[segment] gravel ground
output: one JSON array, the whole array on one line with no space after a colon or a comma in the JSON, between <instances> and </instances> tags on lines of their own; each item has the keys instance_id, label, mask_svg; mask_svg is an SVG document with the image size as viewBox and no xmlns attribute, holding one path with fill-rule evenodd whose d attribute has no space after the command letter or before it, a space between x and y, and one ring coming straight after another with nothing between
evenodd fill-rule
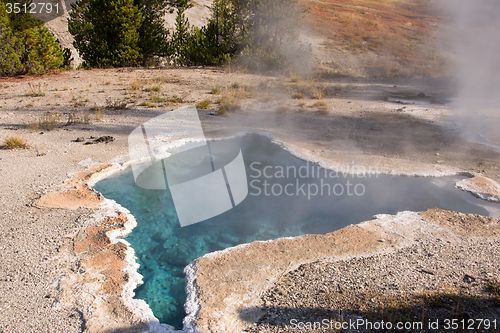
<instances>
[{"instance_id":1,"label":"gravel ground","mask_svg":"<svg viewBox=\"0 0 500 333\"><path fill-rule=\"evenodd\" d=\"M444 331L445 319L488 319L492 321L500 319L500 295L495 296L487 287L488 280L499 281L500 271L498 260L500 253L500 241L496 239L483 242L470 241L459 245L443 242L432 243L424 241L391 254L377 255L335 262L319 262L303 265L296 270L284 275L276 285L262 296L262 307L264 313L257 325L248 329L247 332L295 332L293 318L298 322L320 322L326 318L336 321L366 319L372 322L382 321L394 323L412 321L428 324L428 320L439 320L442 324L440 330L424 329L424 332ZM358 329L345 331L368 331L367 327L362 325ZM499 329L490 329L480 330L486 332L495 332ZM408 331L422 331L417 329Z\"/></svg>"}]
</instances>

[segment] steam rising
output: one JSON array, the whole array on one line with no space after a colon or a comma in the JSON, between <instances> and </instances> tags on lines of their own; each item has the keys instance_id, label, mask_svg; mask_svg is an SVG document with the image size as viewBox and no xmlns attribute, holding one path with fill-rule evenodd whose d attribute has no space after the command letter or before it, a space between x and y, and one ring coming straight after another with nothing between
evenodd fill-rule
<instances>
[{"instance_id":1,"label":"steam rising","mask_svg":"<svg viewBox=\"0 0 500 333\"><path fill-rule=\"evenodd\" d=\"M458 67L455 74L458 81L458 92L456 116L454 121L464 132L469 139L494 146L500 149L500 137L498 129L500 122L500 2L496 0L442 0L446 10L451 14L451 32L450 37L453 43L454 50L458 57Z\"/></svg>"}]
</instances>

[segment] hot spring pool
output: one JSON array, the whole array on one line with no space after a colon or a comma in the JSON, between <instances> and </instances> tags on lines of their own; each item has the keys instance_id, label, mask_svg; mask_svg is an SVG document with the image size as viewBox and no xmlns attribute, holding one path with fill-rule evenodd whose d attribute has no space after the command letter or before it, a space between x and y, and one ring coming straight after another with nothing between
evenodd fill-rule
<instances>
[{"instance_id":1,"label":"hot spring pool","mask_svg":"<svg viewBox=\"0 0 500 333\"><path fill-rule=\"evenodd\" d=\"M243 202L227 212L203 222L181 228L169 190L146 190L136 186L130 168L97 183L94 188L130 211L137 219L137 226L126 239L135 251L144 283L135 290L137 298L145 300L159 321L182 329L182 321L185 315L184 304L186 297L184 267L191 261L205 254L248 242L309 234L322 234L370 219L376 214L394 214L403 210L421 211L434 207L462 212L489 215L484 207L492 205L454 187L454 183L464 177L421 178L367 174L377 171L352 168L335 172L329 171L296 158L265 136L251 134L228 140L239 145L243 155L249 186L249 194ZM347 171L353 171L355 175L348 175Z\"/></svg>"}]
</instances>

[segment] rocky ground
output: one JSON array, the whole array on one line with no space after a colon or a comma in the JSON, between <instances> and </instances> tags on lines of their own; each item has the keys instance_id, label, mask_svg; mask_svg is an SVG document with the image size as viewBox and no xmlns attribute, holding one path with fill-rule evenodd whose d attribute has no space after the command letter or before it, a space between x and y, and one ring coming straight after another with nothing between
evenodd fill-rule
<instances>
[{"instance_id":1,"label":"rocky ground","mask_svg":"<svg viewBox=\"0 0 500 333\"><path fill-rule=\"evenodd\" d=\"M500 153L493 148L465 140L449 120L454 108L445 102L454 94L452 81L438 79L375 80L361 79L312 80L296 77L278 77L243 74L217 69L192 69L139 70L138 69L71 71L39 77L0 78L0 141L14 135L24 138L30 147L26 149L0 149L0 248L0 332L81 332L89 329L83 319L83 309L54 306L61 278L77 272L76 259L60 249L71 242L88 223L88 218L95 208L75 207L68 209L40 207L35 204L42 194L62 190L56 186L74 174L95 163L124 162L128 159L127 137L133 129L149 119L180 106L209 100L207 109L198 109L207 136L224 136L247 130L268 131L296 152L334 167L353 164L375 166L384 172L408 174L443 174L463 171L480 174L499 182ZM497 241L471 238L461 245L421 243L388 255L329 264L312 263L287 273L275 286L260 296L270 316L261 319L258 330L275 329L282 323L272 316L280 307L290 307L283 297L273 291L282 288L299 293L302 285L311 288L296 306L319 307L320 284L309 283L319 268L331 275L348 264L362 267L362 259L379 268L391 262L385 273L401 271L406 260L414 260L413 265L435 274L415 272L436 282L442 271L453 275L434 288L445 288L447 283L468 286L467 282L460 282L467 273L479 286L469 288L472 293L480 292L486 277L483 271L472 264L479 260L478 267L497 257ZM402 281L385 296L376 286L369 287L378 295L374 304L385 304L385 298L411 291L416 282L415 277L408 276L399 279L392 275L387 281ZM357 272L344 270L345 288L353 288L359 277ZM343 304L345 296L331 294L330 298ZM106 143L94 139L110 135L115 139ZM372 311L367 307L349 308L344 311ZM431 282L423 282L419 292L431 288ZM217 114L221 105L228 106L225 115ZM498 280L498 272L493 268L488 273ZM302 277L295 277L305 269L310 271ZM446 252L458 256L452 261ZM357 304L365 301L360 293ZM462 253L470 253L463 262ZM447 270L439 269L444 262ZM81 136L84 142L74 142Z\"/></svg>"},{"instance_id":2,"label":"rocky ground","mask_svg":"<svg viewBox=\"0 0 500 333\"><path fill-rule=\"evenodd\" d=\"M335 331L335 326L345 322L355 322L361 319L374 323L389 322L394 326L398 323L423 323L423 330L414 325L405 331L416 332L457 331L496 332L494 325L480 324L481 318L493 322L500 317L500 300L498 290L499 271L496 263L499 250L498 233L491 229L491 234L482 239L449 238L428 239L424 237L415 239L411 244L388 254L376 254L331 262L327 259L299 266L296 270L287 273L261 296L261 316L256 324L246 330L250 332L292 332L297 330L293 320L297 322L320 322L327 317L329 329L316 331ZM471 216L436 210L423 213L424 217L433 217L437 223L448 221L468 224L474 233L485 225L498 225L498 221L486 220ZM454 319L458 322L464 320L465 326L460 325L458 329L446 329L446 323ZM354 329L343 330L348 332L369 331L368 324L364 323ZM429 322L441 322L439 328L430 327Z\"/></svg>"}]
</instances>

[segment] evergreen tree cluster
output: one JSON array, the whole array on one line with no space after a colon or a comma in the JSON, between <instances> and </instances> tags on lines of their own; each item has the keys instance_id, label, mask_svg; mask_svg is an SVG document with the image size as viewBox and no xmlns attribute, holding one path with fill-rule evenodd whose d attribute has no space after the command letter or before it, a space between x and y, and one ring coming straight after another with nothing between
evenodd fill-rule
<instances>
[{"instance_id":1,"label":"evergreen tree cluster","mask_svg":"<svg viewBox=\"0 0 500 333\"><path fill-rule=\"evenodd\" d=\"M8 13L6 4L11 1L0 0L0 75L13 75L25 73L36 74L42 74L53 69L61 68L69 65L69 58L68 51L63 52L59 43L50 31L45 27L42 21L32 17L29 13Z\"/></svg>"},{"instance_id":2,"label":"evergreen tree cluster","mask_svg":"<svg viewBox=\"0 0 500 333\"><path fill-rule=\"evenodd\" d=\"M207 24L200 28L191 26L185 14L186 10L193 6L189 0L78 0L72 7L68 27L75 40L74 44L85 62L83 66L92 67L150 66L165 58L176 65L219 65L223 63L236 60L250 69L264 71L286 67L298 54L304 54L304 50L297 42L297 23L299 19L296 4L298 0L215 0L212 6L212 14ZM164 26L163 17L167 11L171 13L177 11L175 28L171 34Z\"/></svg>"}]
</instances>

